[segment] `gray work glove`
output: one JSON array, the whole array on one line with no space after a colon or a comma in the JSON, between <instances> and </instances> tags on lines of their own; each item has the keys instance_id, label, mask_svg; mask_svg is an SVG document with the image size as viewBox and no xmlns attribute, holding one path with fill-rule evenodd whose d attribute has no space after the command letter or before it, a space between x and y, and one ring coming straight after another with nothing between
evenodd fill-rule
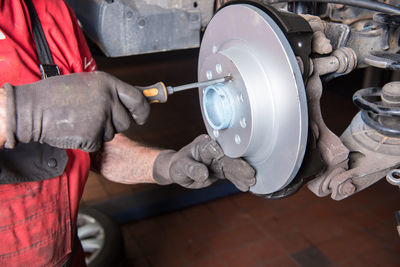
<instances>
[{"instance_id":1,"label":"gray work glove","mask_svg":"<svg viewBox=\"0 0 400 267\"><path fill-rule=\"evenodd\" d=\"M65 149L79 149L90 152L98 150L103 142L112 140L115 133L126 130L130 125L132 117L139 124L144 124L149 114L150 108L148 103L140 91L110 75L103 72L96 72L92 73L79 73L53 77L30 84L18 86L7 84L2 85L7 95L7 138L5 148L14 148L17 142L25 143L34 142L46 143L52 146Z\"/></svg>"},{"instance_id":2,"label":"gray work glove","mask_svg":"<svg viewBox=\"0 0 400 267\"><path fill-rule=\"evenodd\" d=\"M193 189L206 187L210 185L218 179L229 179L240 191L248 191L250 186L255 185L255 171L250 165L243 160L230 158L226 156L219 145L207 135L200 135L194 141L177 152L172 150L162 151L156 159L153 168L153 176L156 182L162 185L176 183L184 187Z\"/></svg>"}]
</instances>

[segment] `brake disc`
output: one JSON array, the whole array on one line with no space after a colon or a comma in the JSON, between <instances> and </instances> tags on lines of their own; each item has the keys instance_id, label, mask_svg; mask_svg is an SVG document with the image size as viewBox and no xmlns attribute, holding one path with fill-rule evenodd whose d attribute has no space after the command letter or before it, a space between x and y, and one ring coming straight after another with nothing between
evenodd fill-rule
<instances>
[{"instance_id":1,"label":"brake disc","mask_svg":"<svg viewBox=\"0 0 400 267\"><path fill-rule=\"evenodd\" d=\"M210 22L204 35L200 50L198 69L198 80L209 80L231 75L231 81L214 85L199 89L200 100L203 118L209 135L220 144L227 156L234 157L244 157L256 170L256 184L249 190L256 194L269 194L284 188L294 179L302 163L307 143L308 123L307 103L302 75L294 53L285 35L274 19L261 9L250 4L233 4L220 9Z\"/></svg>"}]
</instances>

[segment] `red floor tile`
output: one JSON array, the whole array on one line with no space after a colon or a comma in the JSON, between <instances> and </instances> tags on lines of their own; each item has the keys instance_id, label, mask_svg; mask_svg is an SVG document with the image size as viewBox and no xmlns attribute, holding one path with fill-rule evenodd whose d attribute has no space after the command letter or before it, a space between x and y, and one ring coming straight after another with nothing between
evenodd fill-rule
<instances>
[{"instance_id":1,"label":"red floor tile","mask_svg":"<svg viewBox=\"0 0 400 267\"><path fill-rule=\"evenodd\" d=\"M253 219L250 215L245 212L238 210L236 210L231 213L227 214L217 214L216 216L218 221L217 222L225 229L232 229L246 224L253 223Z\"/></svg>"},{"instance_id":2,"label":"red floor tile","mask_svg":"<svg viewBox=\"0 0 400 267\"><path fill-rule=\"evenodd\" d=\"M125 257L131 259L135 259L139 258L144 257L144 255L137 242L132 236L127 227L125 227L121 230L123 230L124 243L125 251Z\"/></svg>"},{"instance_id":3,"label":"red floor tile","mask_svg":"<svg viewBox=\"0 0 400 267\"><path fill-rule=\"evenodd\" d=\"M177 211L179 212L174 212L160 216L158 216L154 219L163 230L166 230L172 227L178 227L183 225L187 223L186 219L184 217L181 212Z\"/></svg>"},{"instance_id":4,"label":"red floor tile","mask_svg":"<svg viewBox=\"0 0 400 267\"><path fill-rule=\"evenodd\" d=\"M258 197L250 193L240 193L232 197L232 200L238 208L242 210L246 210L250 208L257 207L264 204L265 202L269 201L269 200Z\"/></svg>"},{"instance_id":5,"label":"red floor tile","mask_svg":"<svg viewBox=\"0 0 400 267\"><path fill-rule=\"evenodd\" d=\"M378 196L389 200L400 199L397 195L387 193L393 188L380 184L378 191L368 190L363 196L356 199L350 198L339 202L326 198L316 198L307 191L303 190L292 198L272 201L245 194L228 197L165 215L159 216L125 226L124 230L127 246L127 262L138 262L138 266L279 266L294 266L295 262L292 256L313 246L336 266L396 266L400 252L400 239L396 231L394 217L388 215L398 204L386 205L382 199L370 201ZM368 205L362 205L364 199Z\"/></svg>"},{"instance_id":6,"label":"red floor tile","mask_svg":"<svg viewBox=\"0 0 400 267\"><path fill-rule=\"evenodd\" d=\"M238 210L238 208L233 201L231 197L226 197L224 198L218 199L207 203L205 204L210 210L212 212L218 217L221 216L228 216Z\"/></svg>"},{"instance_id":7,"label":"red floor tile","mask_svg":"<svg viewBox=\"0 0 400 267\"><path fill-rule=\"evenodd\" d=\"M355 233L357 234L341 236L318 245L317 246L319 250L335 263L343 262L349 258L353 257L359 254L376 249L381 249L381 247L373 238L368 235L364 233Z\"/></svg>"},{"instance_id":8,"label":"red floor tile","mask_svg":"<svg viewBox=\"0 0 400 267\"><path fill-rule=\"evenodd\" d=\"M197 205L188 209L184 209L182 212L183 215L187 221L205 221L216 218L215 217L215 215L208 209L206 205Z\"/></svg>"},{"instance_id":9,"label":"red floor tile","mask_svg":"<svg viewBox=\"0 0 400 267\"><path fill-rule=\"evenodd\" d=\"M327 219L336 217L336 215L324 202L320 201L314 201L316 202L312 203L303 209L304 215L302 216L309 216L316 222Z\"/></svg>"},{"instance_id":10,"label":"red floor tile","mask_svg":"<svg viewBox=\"0 0 400 267\"><path fill-rule=\"evenodd\" d=\"M185 266L184 262L180 255L180 254L175 253L175 254L167 252L168 251L163 251L156 254L152 254L151 256L148 256L149 262L150 260L150 265L156 267L174 267Z\"/></svg>"},{"instance_id":11,"label":"red floor tile","mask_svg":"<svg viewBox=\"0 0 400 267\"><path fill-rule=\"evenodd\" d=\"M268 233L272 240L278 244L283 248L290 254L291 254L306 248L310 246L312 244L303 236L304 235L296 230L286 230L288 231L278 232L270 232Z\"/></svg>"},{"instance_id":12,"label":"red floor tile","mask_svg":"<svg viewBox=\"0 0 400 267\"><path fill-rule=\"evenodd\" d=\"M394 218L388 220L377 226L373 228L368 231L374 239L375 238L381 245L381 246L389 250L393 253L399 255L400 255L400 237L397 231L395 222Z\"/></svg>"},{"instance_id":13,"label":"red floor tile","mask_svg":"<svg viewBox=\"0 0 400 267\"><path fill-rule=\"evenodd\" d=\"M232 249L218 254L219 257L225 266L234 267L244 267L242 266L250 267L261 266L260 262L257 261L246 249L240 248L235 248L237 249Z\"/></svg>"},{"instance_id":14,"label":"red floor tile","mask_svg":"<svg viewBox=\"0 0 400 267\"><path fill-rule=\"evenodd\" d=\"M250 223L248 224L244 224L234 228L231 231L232 235L233 235L243 244L256 241L265 239L266 237L261 229L256 224Z\"/></svg>"},{"instance_id":15,"label":"red floor tile","mask_svg":"<svg viewBox=\"0 0 400 267\"><path fill-rule=\"evenodd\" d=\"M206 234L205 237L205 241L207 245L213 252L218 253L229 250L233 248L238 248L243 247L241 243L238 238L235 237L235 233L232 232L227 230L222 230L222 231L212 234Z\"/></svg>"},{"instance_id":16,"label":"red floor tile","mask_svg":"<svg viewBox=\"0 0 400 267\"><path fill-rule=\"evenodd\" d=\"M182 256L186 262L195 262L200 260L206 257L213 256L214 256L214 253L208 245L202 238L198 237L194 237L194 238L187 239L186 241L181 243L171 242L170 244L171 246L175 246L180 255L182 255Z\"/></svg>"},{"instance_id":17,"label":"red floor tile","mask_svg":"<svg viewBox=\"0 0 400 267\"><path fill-rule=\"evenodd\" d=\"M269 204L264 203L264 204L256 206L257 207L251 207L246 210L246 213L252 218L256 220L263 218L269 218L273 217L276 213L272 208L267 205Z\"/></svg>"},{"instance_id":18,"label":"red floor tile","mask_svg":"<svg viewBox=\"0 0 400 267\"><path fill-rule=\"evenodd\" d=\"M148 219L144 220L136 222L133 223L126 227L130 230L129 231L134 235L132 236L138 237L154 233L154 232L159 231L161 230L160 226L157 224L156 220L152 219Z\"/></svg>"},{"instance_id":19,"label":"red floor tile","mask_svg":"<svg viewBox=\"0 0 400 267\"><path fill-rule=\"evenodd\" d=\"M260 226L260 228L264 230L267 234L271 232L275 233L276 232L282 232L295 229L295 228L292 224L288 223L286 219L275 215L273 216L274 217L258 219L256 223Z\"/></svg>"},{"instance_id":20,"label":"red floor tile","mask_svg":"<svg viewBox=\"0 0 400 267\"><path fill-rule=\"evenodd\" d=\"M143 267L149 267L151 266L149 261L144 257L140 257L142 258L130 259L128 258L123 261L122 266L126 266Z\"/></svg>"},{"instance_id":21,"label":"red floor tile","mask_svg":"<svg viewBox=\"0 0 400 267\"><path fill-rule=\"evenodd\" d=\"M400 209L399 201L391 201L389 198L388 201L376 203L372 205L367 207L373 215L382 220L384 220L389 219L394 217L394 212Z\"/></svg>"},{"instance_id":22,"label":"red floor tile","mask_svg":"<svg viewBox=\"0 0 400 267\"><path fill-rule=\"evenodd\" d=\"M319 244L347 234L351 234L351 232L347 231L343 228L341 226L336 220L336 218L330 218L323 220L314 222L314 223L301 227L300 230L304 237L308 240L314 244Z\"/></svg>"},{"instance_id":23,"label":"red floor tile","mask_svg":"<svg viewBox=\"0 0 400 267\"><path fill-rule=\"evenodd\" d=\"M261 262L265 263L270 261L273 259L279 258L287 255L286 251L278 244L272 240L266 238L264 239L249 243L245 246L248 248L249 253L259 260Z\"/></svg>"},{"instance_id":24,"label":"red floor tile","mask_svg":"<svg viewBox=\"0 0 400 267\"><path fill-rule=\"evenodd\" d=\"M337 265L341 267L362 267L371 266L371 264L370 262L366 262L365 259L362 258L357 255L347 259L342 262L338 264Z\"/></svg>"},{"instance_id":25,"label":"red floor tile","mask_svg":"<svg viewBox=\"0 0 400 267\"><path fill-rule=\"evenodd\" d=\"M145 255L147 255L162 252L167 251L170 253L176 253L176 249L172 246L171 245L171 241L166 234L155 233L154 235L143 236L139 238L136 239L138 245Z\"/></svg>"},{"instance_id":26,"label":"red floor tile","mask_svg":"<svg viewBox=\"0 0 400 267\"><path fill-rule=\"evenodd\" d=\"M290 257L286 256L280 258L274 259L268 262L263 264L263 266L280 267L298 267L298 263L297 265Z\"/></svg>"},{"instance_id":27,"label":"red floor tile","mask_svg":"<svg viewBox=\"0 0 400 267\"><path fill-rule=\"evenodd\" d=\"M189 262L185 262L185 266L196 267L222 267L224 266L221 261L217 256L208 256L210 257L205 257L196 261Z\"/></svg>"},{"instance_id":28,"label":"red floor tile","mask_svg":"<svg viewBox=\"0 0 400 267\"><path fill-rule=\"evenodd\" d=\"M199 205L189 209L183 210L182 212L184 219L186 223L186 227L191 227L196 233L200 235L203 233L212 233L217 232L224 227L224 222L221 222L213 212L205 205Z\"/></svg>"},{"instance_id":29,"label":"red floor tile","mask_svg":"<svg viewBox=\"0 0 400 267\"><path fill-rule=\"evenodd\" d=\"M359 209L350 214L347 215L346 218L353 223L359 228L364 229L369 229L374 227L378 225L383 222L383 217L377 216L367 208L368 209Z\"/></svg>"},{"instance_id":30,"label":"red floor tile","mask_svg":"<svg viewBox=\"0 0 400 267\"><path fill-rule=\"evenodd\" d=\"M358 256L363 259L367 262L372 265L379 266L385 266L389 267L391 266L395 267L396 266L400 266L400 255L391 253L383 249L377 249L375 250L367 251L366 253L362 253L362 254Z\"/></svg>"},{"instance_id":31,"label":"red floor tile","mask_svg":"<svg viewBox=\"0 0 400 267\"><path fill-rule=\"evenodd\" d=\"M273 218L274 221L279 224L282 229L298 229L303 226L308 225L315 222L317 220L316 219L308 214L305 210L301 209L296 209L296 210L277 213Z\"/></svg>"}]
</instances>

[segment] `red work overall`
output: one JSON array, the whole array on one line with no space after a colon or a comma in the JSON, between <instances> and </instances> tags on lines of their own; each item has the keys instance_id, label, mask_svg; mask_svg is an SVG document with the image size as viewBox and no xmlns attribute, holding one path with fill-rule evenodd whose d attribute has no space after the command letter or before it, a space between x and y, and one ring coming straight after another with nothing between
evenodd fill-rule
<instances>
[{"instance_id":1,"label":"red work overall","mask_svg":"<svg viewBox=\"0 0 400 267\"><path fill-rule=\"evenodd\" d=\"M12 184L0 185L0 266L58 266L62 264L69 258L75 241L78 206L89 171L90 161L88 153L77 150L67 150L69 160L63 174L60 176L37 182L31 182ZM40 79L39 61L32 36L29 15L23 0L2 0L0 6L0 86L6 82L16 85L34 82ZM54 63L59 66L61 74L86 71L94 71L96 67L82 33L77 23L75 16L62 0L33 0L37 12L53 57Z\"/></svg>"}]
</instances>

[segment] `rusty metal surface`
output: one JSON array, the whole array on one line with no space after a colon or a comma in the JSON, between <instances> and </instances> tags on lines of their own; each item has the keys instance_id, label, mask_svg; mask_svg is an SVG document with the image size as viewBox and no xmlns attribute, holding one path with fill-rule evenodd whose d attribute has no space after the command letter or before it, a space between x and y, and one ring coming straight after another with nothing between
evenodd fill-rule
<instances>
[{"instance_id":1,"label":"rusty metal surface","mask_svg":"<svg viewBox=\"0 0 400 267\"><path fill-rule=\"evenodd\" d=\"M320 76L331 70L327 70L327 66L333 66L335 65L337 70L340 64L337 58L326 57L315 60L314 58L314 74L309 79L306 88L309 108L310 122L310 127L317 139L317 145L321 153L323 159L327 166L326 171L308 183L308 188L318 196L325 196L330 193L329 188L325 182L330 180L332 176L337 174L337 168L342 168L343 170L346 168L349 151L342 143L338 136L328 129L322 117L320 103L323 88ZM336 64L329 64L334 61Z\"/></svg>"},{"instance_id":2,"label":"rusty metal surface","mask_svg":"<svg viewBox=\"0 0 400 267\"><path fill-rule=\"evenodd\" d=\"M309 78L306 89L308 100L310 119L310 126L317 139L317 145L321 153L323 159L327 166L326 171L308 183L308 188L318 196L327 196L331 191L329 185L331 180L339 174L347 170L349 150L342 142L339 137L332 132L326 125L322 117L320 103L323 88L320 76L330 73L337 72L348 72L355 68L357 60L354 53L349 48L340 48L334 52L333 56L315 59L313 61L314 74Z\"/></svg>"},{"instance_id":3,"label":"rusty metal surface","mask_svg":"<svg viewBox=\"0 0 400 267\"><path fill-rule=\"evenodd\" d=\"M336 200L340 200L360 191L376 182L384 177L391 169L396 168L400 165L400 139L396 138L391 138L380 134L373 129L369 127L363 122L359 113L355 117L350 125L340 138L350 151L349 162L349 170L335 177L330 183L330 187L332 191L332 198ZM350 192L340 192L340 188L350 181L355 186L354 190Z\"/></svg>"},{"instance_id":4,"label":"rusty metal surface","mask_svg":"<svg viewBox=\"0 0 400 267\"><path fill-rule=\"evenodd\" d=\"M360 113L356 115L351 123L340 138L334 134L328 129L323 120L320 109L319 102L322 92L322 84L319 76L333 72L349 72L357 66L354 54L348 50L341 49L334 52L331 57L326 57L313 60L314 64L314 74L310 78L307 84L306 90L308 95L311 128L317 137L317 143L327 167L325 171L315 179L308 183L308 188L318 196L326 196L330 194L333 199L337 200L341 200L366 188L386 176L392 170L400 166L400 138L394 138L383 135L365 124L362 120ZM392 87L398 84L393 82Z\"/></svg>"}]
</instances>

